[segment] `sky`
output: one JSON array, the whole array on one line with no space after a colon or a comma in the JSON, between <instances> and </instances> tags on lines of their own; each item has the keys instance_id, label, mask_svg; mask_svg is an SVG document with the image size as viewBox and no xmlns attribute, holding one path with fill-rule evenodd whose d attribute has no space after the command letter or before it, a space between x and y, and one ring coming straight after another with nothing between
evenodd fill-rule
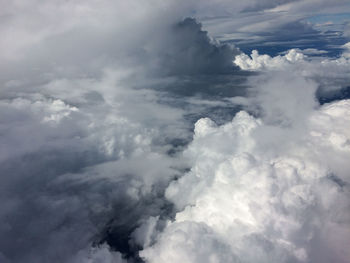
<instances>
[{"instance_id":1,"label":"sky","mask_svg":"<svg viewBox=\"0 0 350 263\"><path fill-rule=\"evenodd\" d=\"M348 0L257 0L237 1L219 0L181 1L142 0L12 1L0 1L0 263L161 263L165 262L212 263L230 262L251 263L326 263L330 262L349 263L350 218L350 5Z\"/></svg>"}]
</instances>

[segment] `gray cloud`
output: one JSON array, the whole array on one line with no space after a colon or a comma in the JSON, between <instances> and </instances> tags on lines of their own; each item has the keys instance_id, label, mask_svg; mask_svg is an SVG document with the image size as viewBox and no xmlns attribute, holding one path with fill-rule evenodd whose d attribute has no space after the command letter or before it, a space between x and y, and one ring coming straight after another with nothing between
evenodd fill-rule
<instances>
[{"instance_id":1,"label":"gray cloud","mask_svg":"<svg viewBox=\"0 0 350 263\"><path fill-rule=\"evenodd\" d=\"M277 155L281 153L287 138L292 142L306 129L310 116L316 116L315 132L326 133L331 143L320 140L324 150L331 148L334 158L328 158L329 166L334 174L327 179L325 185L315 182L320 189L335 189L334 200L340 200L339 211L347 205L337 187L347 183L346 168L340 168L346 158L346 137L335 112L340 111L342 116L347 106L338 104L315 111L318 106L314 98L316 76L329 72L320 82L325 87L345 83L343 78L347 61L344 54L344 65L330 61L319 67L314 63L301 62L291 67L284 59L277 59L278 75L272 70L262 74L238 69L232 62L237 55L249 61L234 45L220 43L211 37L193 17L241 13L237 16L248 29L250 24L259 25L261 16L253 20L251 15L262 10L283 6L287 1L242 2L212 1L115 1L42 2L32 0L25 1L1 2L0 48L4 51L0 53L0 197L2 201L0 212L0 262L52 262L141 262L145 260L157 262L170 261L203 262L207 261L232 262L241 260L246 248L251 246L268 258L261 249L275 247L273 256L291 259L304 257L303 243L287 237L288 245L273 244L279 234L270 239L258 234L240 240L241 251L233 251L230 241L224 236L218 236L217 229L207 222L180 222L187 212L183 208L212 193L211 185L215 173L235 151L252 145L252 141L257 141L261 150ZM236 131L230 126L232 117L243 107L263 118L264 124L252 117L237 115L237 124L259 125L257 134L241 136L242 141L236 140ZM339 128L335 134L328 130L326 122L317 120L324 112ZM316 237L309 254L316 259L318 250L326 244ZM294 18L285 21L278 12L271 15L288 29L292 29ZM280 203L293 206L291 211L301 211L293 194ZM199 120L193 133L193 123L206 115L225 126L217 126L207 119ZM250 168L259 170L266 162L259 160ZM305 165L312 170L311 155L307 155ZM283 159L281 163L299 168L298 164ZM307 77L301 76L297 68L311 72ZM293 11L298 9L298 2L290 2ZM182 250L171 255L174 245ZM257 158L262 152L250 152ZM327 159L322 153L316 160ZM258 177L257 183L264 181L264 177ZM246 225L244 217L238 225ZM340 240L348 238L345 231ZM249 188L239 193L251 193ZM322 190L311 188L316 194ZM304 32L314 32L309 27ZM218 210L217 219L223 215ZM270 57L265 61L276 61ZM233 126L240 131L240 125ZM341 214L337 220L344 220ZM278 217L278 211L272 214Z\"/></svg>"},{"instance_id":2,"label":"gray cloud","mask_svg":"<svg viewBox=\"0 0 350 263\"><path fill-rule=\"evenodd\" d=\"M172 35L164 55L165 59L163 66L168 69L170 74L181 74L185 75L192 74L207 74L230 73L233 69L232 61L239 52L229 45L217 46L210 40L206 32L202 31L200 25L193 19L187 18L173 27Z\"/></svg>"},{"instance_id":3,"label":"gray cloud","mask_svg":"<svg viewBox=\"0 0 350 263\"><path fill-rule=\"evenodd\" d=\"M195 20L182 18L188 8L187 4L166 3L156 2L152 5L140 2L129 4L105 2L50 3L40 4L33 1L26 4L16 2L5 4L2 17L6 26L1 27L2 38L1 45L6 52L1 54L1 128L0 151L1 173L1 196L3 203L0 215L1 228L0 257L5 262L123 262L128 256L130 262L137 259L138 245L131 239L131 233L150 216L171 217L172 205L163 197L165 188L172 178L179 177L188 164L177 154L178 149L169 143L176 141L188 141L191 135L190 124L184 117L185 113L180 107L176 97L164 87L173 86L184 74L194 79L203 74L226 74L235 70L232 60L238 52L233 46L221 45L208 37ZM173 106L167 105L163 101L173 101Z\"/></svg>"}]
</instances>

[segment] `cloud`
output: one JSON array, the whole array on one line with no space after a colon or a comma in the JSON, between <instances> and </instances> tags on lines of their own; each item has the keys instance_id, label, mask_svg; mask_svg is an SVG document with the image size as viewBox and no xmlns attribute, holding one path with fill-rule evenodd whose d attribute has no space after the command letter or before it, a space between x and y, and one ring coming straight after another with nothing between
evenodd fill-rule
<instances>
[{"instance_id":1,"label":"cloud","mask_svg":"<svg viewBox=\"0 0 350 263\"><path fill-rule=\"evenodd\" d=\"M299 51L306 55L321 55L326 54L329 52L325 50L320 50L312 48L309 48L305 49Z\"/></svg>"},{"instance_id":2,"label":"cloud","mask_svg":"<svg viewBox=\"0 0 350 263\"><path fill-rule=\"evenodd\" d=\"M165 63L169 67L171 72L179 74L190 74L199 73L204 74L231 73L233 68L232 61L239 52L231 46L227 45L219 46L215 45L208 37L206 32L202 31L201 25L191 18L186 18L185 20L175 25L172 36L176 39L170 41L178 45L170 46L166 51L165 55L166 59Z\"/></svg>"},{"instance_id":3,"label":"cloud","mask_svg":"<svg viewBox=\"0 0 350 263\"><path fill-rule=\"evenodd\" d=\"M34 0L26 3L17 2L3 3L0 47L7 51L0 54L1 84L0 108L2 113L0 119L1 139L0 162L1 166L0 193L3 203L0 215L0 258L5 262L122 262L137 260L140 240L144 240L142 230L139 235L131 235L149 217L157 217L160 221L172 216L172 205L164 197L164 190L170 181L180 176L187 167L187 162L177 153L191 137L191 122L186 119L183 98L175 96L169 89L185 78L191 80L182 86L187 89L196 79L202 83L201 75L212 75L210 85L214 86L219 76L239 70L231 61L239 51L231 45L223 45L210 38L198 22L191 18L183 19L192 4L155 1L148 3L137 1L131 3L104 1L98 3L93 1L40 3ZM205 109L196 106L189 99L184 102L194 115ZM157 228L162 229L161 224L157 223Z\"/></svg>"},{"instance_id":4,"label":"cloud","mask_svg":"<svg viewBox=\"0 0 350 263\"><path fill-rule=\"evenodd\" d=\"M226 1L219 1L221 5L216 4L212 9L212 13L197 14L203 24L205 29L209 31L210 35L220 40L238 45L243 52L248 53L255 49L270 55L275 55L288 49L295 48L305 49L310 48L327 50L330 56L337 56L341 51L339 47L348 41L343 33L345 25L339 22L342 19L346 21L346 13L349 12L349 6L347 2L342 0L330 5L328 1L316 0L314 1L247 1L243 4ZM332 27L325 25L321 26L320 24L326 16L336 22ZM218 6L225 6L219 10Z\"/></svg>"},{"instance_id":5,"label":"cloud","mask_svg":"<svg viewBox=\"0 0 350 263\"><path fill-rule=\"evenodd\" d=\"M319 214L327 226L320 235L343 230L341 222L346 216L341 211L347 204L338 188L346 189L348 180L344 163L347 158L347 136L342 125L347 113L347 101L319 109L314 93L319 86L338 91L348 80L348 56L346 52L336 60L309 60L303 52L297 49L279 57L260 56L257 52L251 59L232 45L221 43L211 37L194 18L213 14L239 12L246 18L240 22L248 29L250 24L265 26L259 18L251 20L247 15L280 6L281 2L175 1L104 1L47 2L31 0L3 2L0 17L0 47L5 51L0 54L0 133L0 195L2 202L0 213L0 262L24 262L134 262L143 261L235 262L240 260L248 245L266 258L270 257L262 247L276 247L271 255L301 260L310 257L326 244L316 236L311 248L304 247L305 239L297 240L299 232L293 228L293 222L304 224L290 214L279 218L280 210L268 206L277 223L276 233L267 229L266 217L245 218L246 203L242 202L241 222L234 222L233 227L243 226L241 234L251 227L246 220L262 227L261 232L241 240L237 236L237 246L234 250L227 234L218 234L219 227L202 205L196 205L203 198L205 204L226 196L235 185L229 178L220 196L213 189L218 172L224 178L231 168L224 168L232 157L238 160L237 174L252 171L258 176L245 188L236 193L255 197L254 189L260 189L263 198L259 204L262 208L271 194L262 186L265 178L257 172L270 165L281 182L295 186L293 178L286 182L273 161L296 171L304 184L313 183L309 191L321 202ZM280 206L291 207L291 211L300 211L298 195L309 205L309 192L296 188L283 199L274 199ZM323 212L326 206L340 211L336 223L330 222ZM293 153L292 142L308 153L304 161L301 156L289 159L288 153ZM326 176L324 181L308 181L302 176L315 170ZM344 230L329 248L330 256L348 236ZM219 205L215 211L221 227L227 226L230 215L222 216ZM304 140L316 147L313 157L298 139L310 133ZM277 226L285 219L291 222L290 231ZM329 201L317 195L322 189L329 190ZM233 122L229 121L243 107L256 117L243 112L237 114ZM182 156L183 151L194 133L194 140ZM327 160L326 167L318 168L319 160ZM211 223L197 219L204 213ZM207 118L198 120L193 130L193 123L204 116L212 118L217 124ZM264 17L282 17L271 12ZM326 157L324 152L331 152L333 157ZM186 217L193 211L194 220ZM316 232L308 227L314 224L304 226L312 233ZM263 68L264 74L255 74ZM174 254L173 247L181 250ZM328 121L334 124L329 130ZM271 237L260 236L267 232ZM295 2L281 1L287 5Z\"/></svg>"},{"instance_id":6,"label":"cloud","mask_svg":"<svg viewBox=\"0 0 350 263\"><path fill-rule=\"evenodd\" d=\"M327 262L331 261L346 262L349 256L344 246L349 242L350 234L347 227L349 223L348 183L350 179L344 170L339 172L335 168L327 156L349 156L350 150L348 142L350 135L346 124L349 116L350 104L348 100L323 106L309 116L307 125L302 134L296 133L293 138L282 136L291 132L290 128L282 128L268 125L244 112L239 112L231 122L218 127L208 119L201 119L196 124L194 139L185 154L192 162L191 171L177 181L172 182L166 192L168 198L177 205L178 211L174 221L169 223L154 244L140 253L149 262L176 262L180 259L191 262L223 262L228 259L233 263L235 258L245 262ZM270 141L283 144L282 148L271 150ZM342 158L337 167L348 166L346 159ZM211 240L204 243L200 236L206 240L209 234ZM322 154L325 148L330 149L327 155ZM205 257L201 257L204 250Z\"/></svg>"},{"instance_id":7,"label":"cloud","mask_svg":"<svg viewBox=\"0 0 350 263\"><path fill-rule=\"evenodd\" d=\"M341 100L320 106L316 94L347 87L349 83L348 75L347 46L344 46L344 52L338 59L308 57L295 48L282 56L271 57L254 51L251 57L241 53L234 61L243 69L257 72L246 80L249 87L247 97L231 98L232 102L242 104L250 114L245 111L237 112L232 121L219 126L207 117L196 121L193 140L184 152L184 157L190 161L191 169L184 176L171 182L165 193L166 198L175 204L177 212L173 220L169 220L164 230L154 232L154 241L146 244L140 255L148 262L168 261L211 262L346 262L349 257L344 246L350 239L350 233L347 226L350 222L348 187L349 181L347 160L350 156L348 123L350 106L349 100ZM203 246L200 237L208 240Z\"/></svg>"},{"instance_id":8,"label":"cloud","mask_svg":"<svg viewBox=\"0 0 350 263\"><path fill-rule=\"evenodd\" d=\"M277 69L288 66L290 63L298 61L303 61L304 57L303 53L295 49L287 51L286 55L282 56L271 57L268 55L259 55L258 50L253 50L250 58L245 54L241 54L235 57L235 62L241 69L248 70L259 70L265 68L273 68Z\"/></svg>"},{"instance_id":9,"label":"cloud","mask_svg":"<svg viewBox=\"0 0 350 263\"><path fill-rule=\"evenodd\" d=\"M332 97L332 93L337 93L338 91L348 87L350 83L350 79L347 77L349 74L348 44L343 45L343 51L340 57L336 58L327 58L309 57L303 51L296 49L288 50L285 55L272 57L268 55L260 55L256 50L252 51L251 58L245 54L238 55L235 59L235 63L243 69L252 71L261 70L276 72L280 70L294 72L302 78L311 80L317 83L318 87L318 96L322 98L328 96Z\"/></svg>"},{"instance_id":10,"label":"cloud","mask_svg":"<svg viewBox=\"0 0 350 263\"><path fill-rule=\"evenodd\" d=\"M159 242L152 248L141 252L141 256L148 259L151 262L177 262L181 261L188 262L238 262L233 254L232 255L227 245L220 241L211 230L211 229L204 224L189 222L182 222L177 224L169 225L160 238Z\"/></svg>"}]
</instances>

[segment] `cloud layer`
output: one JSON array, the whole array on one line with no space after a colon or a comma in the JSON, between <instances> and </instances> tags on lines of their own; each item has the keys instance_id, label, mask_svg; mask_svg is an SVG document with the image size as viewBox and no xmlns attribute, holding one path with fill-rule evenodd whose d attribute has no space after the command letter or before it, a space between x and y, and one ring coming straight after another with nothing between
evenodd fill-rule
<instances>
[{"instance_id":1,"label":"cloud layer","mask_svg":"<svg viewBox=\"0 0 350 263\"><path fill-rule=\"evenodd\" d=\"M22 1L1 1L0 46L0 153L0 261L5 263L58 262L76 263L167 262L296 262L345 262L349 256L342 245L349 241L349 202L348 158L349 154L349 100L319 106L319 99L340 98L349 85L349 44L344 45L343 55L335 59L307 56L325 54L322 49L294 49L283 55L273 57L253 52L251 58L232 45L219 42L210 36L195 19L237 14L243 20L235 26L248 33L251 29L272 28L259 20L272 16L283 26L296 21L294 15L311 6L307 1L146 1L53 1L45 3L36 0ZM323 1L311 1L320 10L330 4ZM294 17L284 22L283 10L289 10ZM264 14L253 20L251 14ZM303 32L314 32L313 28L307 27ZM337 1L341 7L345 1Z\"/></svg>"}]
</instances>

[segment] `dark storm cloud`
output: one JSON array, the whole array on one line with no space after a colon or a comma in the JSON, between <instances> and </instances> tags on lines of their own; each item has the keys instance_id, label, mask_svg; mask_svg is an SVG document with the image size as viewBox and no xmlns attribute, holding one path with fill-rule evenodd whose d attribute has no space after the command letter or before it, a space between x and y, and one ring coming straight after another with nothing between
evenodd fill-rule
<instances>
[{"instance_id":1,"label":"dark storm cloud","mask_svg":"<svg viewBox=\"0 0 350 263\"><path fill-rule=\"evenodd\" d=\"M213 44L206 32L201 29L201 25L191 18L186 18L185 20L175 25L172 32L169 44L165 50L163 66L169 71L169 74L179 74L183 75L231 73L234 68L232 61L239 52L231 46L227 45L218 46Z\"/></svg>"},{"instance_id":2,"label":"dark storm cloud","mask_svg":"<svg viewBox=\"0 0 350 263\"><path fill-rule=\"evenodd\" d=\"M1 44L8 52L1 54L1 124L0 176L2 206L0 217L0 259L5 262L121 262L123 256L137 259L138 245L131 238L133 231L150 216L171 217L171 205L163 197L165 188L170 180L180 175L186 166L169 143L175 140L188 140L191 135L190 124L184 117L184 111L175 97L162 86L174 86L183 75L192 76L226 74L235 70L232 61L238 51L230 45L222 45L209 38L198 22L191 18L182 19L183 7L170 8L171 3L165 5L166 14L158 11L165 7L159 3L151 7L147 4L135 3L138 8L144 8L130 17L122 13L130 10L131 6L105 1L105 5L81 3L77 6L71 3L61 4L55 7L48 3L41 5L39 9L19 3L4 5L6 26L1 28L4 37ZM174 102L175 108L158 102L165 99L165 93ZM111 253L109 245L116 251Z\"/></svg>"}]
</instances>

